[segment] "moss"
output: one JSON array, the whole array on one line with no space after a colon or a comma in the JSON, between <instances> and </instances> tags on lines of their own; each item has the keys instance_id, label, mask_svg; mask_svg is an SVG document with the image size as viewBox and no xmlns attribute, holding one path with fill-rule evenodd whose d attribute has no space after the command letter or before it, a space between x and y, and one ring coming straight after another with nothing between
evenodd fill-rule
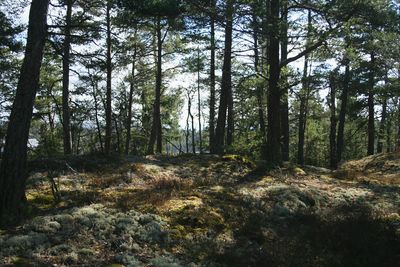
<instances>
[{"instance_id":1,"label":"moss","mask_svg":"<svg viewBox=\"0 0 400 267\"><path fill-rule=\"evenodd\" d=\"M134 255L128 254L119 254L121 255L117 255L115 258L116 261L121 263L128 267L135 267L140 266L140 262L138 261Z\"/></svg>"},{"instance_id":2,"label":"moss","mask_svg":"<svg viewBox=\"0 0 400 267\"><path fill-rule=\"evenodd\" d=\"M11 262L13 266L22 266L20 267L34 266L31 264L31 260L21 257L15 256L13 257L11 257L10 262Z\"/></svg>"},{"instance_id":3,"label":"moss","mask_svg":"<svg viewBox=\"0 0 400 267\"><path fill-rule=\"evenodd\" d=\"M257 181L256 184L258 186L265 186L269 185L274 182L274 178L271 176L265 176L260 179L262 180Z\"/></svg>"},{"instance_id":4,"label":"moss","mask_svg":"<svg viewBox=\"0 0 400 267\"><path fill-rule=\"evenodd\" d=\"M254 162L248 158L243 156L233 154L223 155L222 159L226 161L232 161L236 162L241 163L250 168L255 168L256 166L255 162Z\"/></svg>"},{"instance_id":5,"label":"moss","mask_svg":"<svg viewBox=\"0 0 400 267\"><path fill-rule=\"evenodd\" d=\"M27 195L27 199L29 203L41 209L48 209L52 208L55 204L55 200L53 195L50 190L46 192L29 192Z\"/></svg>"},{"instance_id":6,"label":"moss","mask_svg":"<svg viewBox=\"0 0 400 267\"><path fill-rule=\"evenodd\" d=\"M180 267L181 265L177 260L170 257L160 256L157 257L150 260L150 266L155 267Z\"/></svg>"},{"instance_id":7,"label":"moss","mask_svg":"<svg viewBox=\"0 0 400 267\"><path fill-rule=\"evenodd\" d=\"M217 211L219 210L209 207L204 207L196 209L187 208L171 216L176 223L190 228L184 228L187 229L195 229L203 231L207 231L210 229L217 230L219 231L225 227L225 222L224 217Z\"/></svg>"},{"instance_id":8,"label":"moss","mask_svg":"<svg viewBox=\"0 0 400 267\"><path fill-rule=\"evenodd\" d=\"M204 204L201 198L200 198L196 196L189 196L189 197L182 199L172 199L166 202L162 208L165 212L166 211L178 212L189 207L192 208L197 208L203 205Z\"/></svg>"},{"instance_id":9,"label":"moss","mask_svg":"<svg viewBox=\"0 0 400 267\"><path fill-rule=\"evenodd\" d=\"M55 256L62 255L73 252L74 248L74 247L68 244L61 244L50 248L49 250L50 254Z\"/></svg>"}]
</instances>

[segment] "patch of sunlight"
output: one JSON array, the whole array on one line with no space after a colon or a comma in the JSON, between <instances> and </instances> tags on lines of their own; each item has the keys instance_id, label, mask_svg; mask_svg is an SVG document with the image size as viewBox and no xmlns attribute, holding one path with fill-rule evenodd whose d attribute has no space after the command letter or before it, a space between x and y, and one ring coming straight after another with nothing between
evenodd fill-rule
<instances>
[{"instance_id":1,"label":"patch of sunlight","mask_svg":"<svg viewBox=\"0 0 400 267\"><path fill-rule=\"evenodd\" d=\"M173 211L175 212L180 211L188 207L195 208L197 208L203 205L204 204L201 198L195 196L191 196L185 199L172 199L167 201L164 205L163 209L165 209L169 211Z\"/></svg>"},{"instance_id":2,"label":"patch of sunlight","mask_svg":"<svg viewBox=\"0 0 400 267\"><path fill-rule=\"evenodd\" d=\"M223 186L217 185L218 186L214 186L210 188L212 192L218 193L222 193L223 192L225 188Z\"/></svg>"},{"instance_id":3,"label":"patch of sunlight","mask_svg":"<svg viewBox=\"0 0 400 267\"><path fill-rule=\"evenodd\" d=\"M259 181L255 183L257 184L255 185L260 186L265 186L269 185L274 182L274 178L271 176L266 176L264 177Z\"/></svg>"},{"instance_id":4,"label":"patch of sunlight","mask_svg":"<svg viewBox=\"0 0 400 267\"><path fill-rule=\"evenodd\" d=\"M300 176L304 176L308 174L301 168L299 167L294 167L293 169L293 173L296 175Z\"/></svg>"},{"instance_id":5,"label":"patch of sunlight","mask_svg":"<svg viewBox=\"0 0 400 267\"><path fill-rule=\"evenodd\" d=\"M328 180L326 181L331 180L333 179L333 178L327 175L321 175L318 177L322 180Z\"/></svg>"},{"instance_id":6,"label":"patch of sunlight","mask_svg":"<svg viewBox=\"0 0 400 267\"><path fill-rule=\"evenodd\" d=\"M44 192L40 193L36 192L28 192L26 196L29 203L31 203L39 207L39 208L46 209L51 208L55 203L53 194L50 192Z\"/></svg>"}]
</instances>

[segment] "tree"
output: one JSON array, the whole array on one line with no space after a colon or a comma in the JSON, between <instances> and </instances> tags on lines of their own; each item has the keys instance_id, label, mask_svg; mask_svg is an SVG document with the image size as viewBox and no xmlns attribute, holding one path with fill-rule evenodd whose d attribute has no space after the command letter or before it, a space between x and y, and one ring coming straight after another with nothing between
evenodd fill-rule
<instances>
[{"instance_id":1,"label":"tree","mask_svg":"<svg viewBox=\"0 0 400 267\"><path fill-rule=\"evenodd\" d=\"M336 82L337 76L337 70L335 70L330 73L329 81L330 91L329 97L330 119L330 132L329 136L330 144L330 168L333 169L337 169L338 165L337 156L337 152L336 133L337 125L336 102L336 94L337 80Z\"/></svg>"},{"instance_id":2,"label":"tree","mask_svg":"<svg viewBox=\"0 0 400 267\"><path fill-rule=\"evenodd\" d=\"M233 130L233 113L232 115L233 107L232 85L231 76L232 47L233 22L234 8L234 0L228 0L226 4L225 17L225 40L224 59L222 73L222 78L220 98L220 102L219 106L217 123L214 142L212 149L211 148L212 153L220 154L224 153L225 136L225 132L227 117L227 109L228 111L228 129L227 144L231 144L232 140Z\"/></svg>"},{"instance_id":3,"label":"tree","mask_svg":"<svg viewBox=\"0 0 400 267\"><path fill-rule=\"evenodd\" d=\"M210 0L210 7L211 11L210 20L210 84L209 115L209 140L210 152L213 147L215 140L215 110L216 98L215 94L216 88L216 78L215 71L216 67L215 58L216 45L215 36L215 0Z\"/></svg>"},{"instance_id":4,"label":"tree","mask_svg":"<svg viewBox=\"0 0 400 267\"><path fill-rule=\"evenodd\" d=\"M280 34L279 30L280 2L279 0L271 0L268 12L270 18L269 22L271 26L269 30L269 43L268 48L269 70L268 93L268 117L267 140L267 146L266 157L270 165L278 165L282 162L281 139L281 116L280 112L281 102L281 92L279 87L279 83L281 70L279 52L280 52L279 39Z\"/></svg>"},{"instance_id":5,"label":"tree","mask_svg":"<svg viewBox=\"0 0 400 267\"><path fill-rule=\"evenodd\" d=\"M28 33L25 55L21 69L19 81L9 122L4 153L0 168L0 216L1 222L6 222L12 219L19 219L23 214L24 207L26 203L25 192L25 184L27 177L27 146L30 124L32 115L35 96L38 89L40 72L47 31L46 21L49 2L48 0L33 0L31 4L29 16Z\"/></svg>"},{"instance_id":6,"label":"tree","mask_svg":"<svg viewBox=\"0 0 400 267\"><path fill-rule=\"evenodd\" d=\"M106 84L107 82L106 89L106 123L105 146L105 153L110 155L111 149L111 145L112 123L112 67L112 53L111 48L112 50L111 27L111 14L112 4L111 0L108 0L106 8L106 43L107 47L106 56L106 69L107 77Z\"/></svg>"},{"instance_id":7,"label":"tree","mask_svg":"<svg viewBox=\"0 0 400 267\"><path fill-rule=\"evenodd\" d=\"M67 155L72 153L71 133L70 120L69 97L69 91L70 59L71 35L72 9L75 0L66 0L66 4L67 8L64 29L64 34L65 34L63 46L63 93L62 97L63 121L63 136L64 154Z\"/></svg>"}]
</instances>

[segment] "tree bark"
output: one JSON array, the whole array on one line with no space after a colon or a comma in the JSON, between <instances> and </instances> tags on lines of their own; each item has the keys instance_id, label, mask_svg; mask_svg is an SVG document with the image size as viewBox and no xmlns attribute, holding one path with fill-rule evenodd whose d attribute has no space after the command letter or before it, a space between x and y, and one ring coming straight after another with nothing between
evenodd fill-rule
<instances>
[{"instance_id":1,"label":"tree bark","mask_svg":"<svg viewBox=\"0 0 400 267\"><path fill-rule=\"evenodd\" d=\"M259 74L261 72L262 68L260 68L260 59L258 34L259 30L259 25L257 21L257 16L256 11L258 7L255 5L253 5L252 10L253 35L254 49L254 69L256 74ZM257 93L258 116L259 120L260 132L263 139L263 141L265 141L266 135L266 130L264 110L264 84L262 83L257 83L256 91Z\"/></svg>"},{"instance_id":2,"label":"tree bark","mask_svg":"<svg viewBox=\"0 0 400 267\"><path fill-rule=\"evenodd\" d=\"M337 126L336 107L336 88L335 73L331 73L330 78L330 90L331 88L329 103L330 103L329 108L330 106L330 133L329 137L330 141L330 168L333 170L337 169L338 166L337 155L336 130Z\"/></svg>"},{"instance_id":3,"label":"tree bark","mask_svg":"<svg viewBox=\"0 0 400 267\"><path fill-rule=\"evenodd\" d=\"M95 113L95 117L97 132L99 140L101 152L104 153L104 149L103 142L102 138L101 127L98 114L99 106L98 108L97 96L98 86L97 82L93 81L94 77L92 79L93 98L94 102Z\"/></svg>"},{"instance_id":4,"label":"tree bark","mask_svg":"<svg viewBox=\"0 0 400 267\"><path fill-rule=\"evenodd\" d=\"M29 136L29 131L33 110L34 101L39 85L40 72L47 31L47 27L46 22L49 0L32 0L29 15L28 34L25 55L22 65L18 84L8 126L3 157L0 169L0 223L5 224L19 219L23 216L24 208L26 203L25 190L25 185L28 174L27 171L27 144Z\"/></svg>"},{"instance_id":5,"label":"tree bark","mask_svg":"<svg viewBox=\"0 0 400 267\"><path fill-rule=\"evenodd\" d=\"M137 47L135 43L134 48L134 52L132 62L131 76L130 85L129 95L128 104L127 120L126 125L126 134L125 151L125 155L129 155L130 151L131 133L132 116L133 100L134 87L135 71L136 56L137 52Z\"/></svg>"},{"instance_id":6,"label":"tree bark","mask_svg":"<svg viewBox=\"0 0 400 267\"><path fill-rule=\"evenodd\" d=\"M162 41L161 23L161 19L159 16L157 19L156 31L157 39L157 69L156 80L155 95L155 99L153 109L153 117L152 128L148 147L147 154L154 154L154 146L157 140L157 144L156 153L162 153L162 140L161 117L161 98L162 76L162 45L163 39Z\"/></svg>"},{"instance_id":7,"label":"tree bark","mask_svg":"<svg viewBox=\"0 0 400 267\"><path fill-rule=\"evenodd\" d=\"M383 147L385 136L386 119L387 115L387 98L385 95L383 98L382 108L380 125L379 130L378 142L377 149L377 153L382 153L383 151Z\"/></svg>"},{"instance_id":8,"label":"tree bark","mask_svg":"<svg viewBox=\"0 0 400 267\"><path fill-rule=\"evenodd\" d=\"M233 4L233 0L228 0L226 10L225 40L224 60L223 64L221 90L216 131L214 149L213 148L214 153L219 154L223 154L224 152L225 131L227 115L228 102L230 102L231 85L231 67L232 45Z\"/></svg>"},{"instance_id":9,"label":"tree bark","mask_svg":"<svg viewBox=\"0 0 400 267\"><path fill-rule=\"evenodd\" d=\"M107 44L106 67L107 71L106 92L106 125L105 146L105 153L110 155L111 150L111 146L112 124L112 58L111 51L112 47L111 38L111 4L110 0L107 1L106 20L106 32L107 38L106 42Z\"/></svg>"},{"instance_id":10,"label":"tree bark","mask_svg":"<svg viewBox=\"0 0 400 267\"><path fill-rule=\"evenodd\" d=\"M305 56L303 72L302 83L302 88L299 95L300 101L299 119L298 136L298 164L303 165L305 164L304 153L305 138L305 134L307 122L308 104L310 92L310 88L309 75L308 73L309 69L309 54L306 54ZM312 21L311 12L310 10L308 13L308 28L306 44L306 50L309 46L309 39L311 32L311 26Z\"/></svg>"},{"instance_id":11,"label":"tree bark","mask_svg":"<svg viewBox=\"0 0 400 267\"><path fill-rule=\"evenodd\" d=\"M191 119L191 129L192 145L192 153L195 154L196 154L196 150L195 137L194 118L194 117L192 113L191 112L191 100L189 100L189 110L188 108L189 115Z\"/></svg>"},{"instance_id":12,"label":"tree bark","mask_svg":"<svg viewBox=\"0 0 400 267\"><path fill-rule=\"evenodd\" d=\"M279 49L280 51L279 32L279 20L280 0L270 0L270 22L271 26L269 36L268 56L269 60L268 103L268 117L267 140L267 145L266 158L269 164L273 166L279 165L282 163L281 142L281 118L280 114L281 100L281 92L279 87L280 73L281 71L280 66Z\"/></svg>"},{"instance_id":13,"label":"tree bark","mask_svg":"<svg viewBox=\"0 0 400 267\"><path fill-rule=\"evenodd\" d=\"M289 93L288 91L289 89L286 85L285 88L282 92L281 115L281 120L282 142L282 157L283 161L289 161L289 152L290 138L289 129L290 131L289 124ZM282 17L282 22L283 28L282 26L281 55L281 62L287 61L288 55L288 1L284 0L282 4L282 11L281 9ZM287 77L286 82L287 84Z\"/></svg>"},{"instance_id":14,"label":"tree bark","mask_svg":"<svg viewBox=\"0 0 400 267\"><path fill-rule=\"evenodd\" d=\"M71 35L71 26L72 14L73 0L67 0L66 3L67 7L65 27L65 37L63 45L63 79L62 102L62 113L63 121L62 119L63 133L63 140L64 154L68 155L72 153L71 130L70 119L69 96L69 86L70 64L70 57Z\"/></svg>"},{"instance_id":15,"label":"tree bark","mask_svg":"<svg viewBox=\"0 0 400 267\"><path fill-rule=\"evenodd\" d=\"M227 109L228 109L227 128L227 146L232 146L234 139L234 109L233 90L232 85L230 80L230 85L228 88L228 104Z\"/></svg>"},{"instance_id":16,"label":"tree bark","mask_svg":"<svg viewBox=\"0 0 400 267\"><path fill-rule=\"evenodd\" d=\"M373 53L371 54L370 69L369 85L368 100L368 155L373 155L375 152L375 115L374 104L375 106L374 99L374 92L375 80L373 68L374 68L375 61L375 57Z\"/></svg>"},{"instance_id":17,"label":"tree bark","mask_svg":"<svg viewBox=\"0 0 400 267\"><path fill-rule=\"evenodd\" d=\"M118 154L121 154L121 144L120 140L121 140L120 136L120 132L118 123L118 119L115 115L113 119L114 120L114 124L116 133L117 148Z\"/></svg>"},{"instance_id":18,"label":"tree bark","mask_svg":"<svg viewBox=\"0 0 400 267\"><path fill-rule=\"evenodd\" d=\"M198 117L199 135L199 149L201 155L203 152L202 133L201 113L201 101L200 82L200 70L201 66L200 57L200 51L198 48L197 69L198 73L197 77L198 81L197 87L198 99Z\"/></svg>"},{"instance_id":19,"label":"tree bark","mask_svg":"<svg viewBox=\"0 0 400 267\"><path fill-rule=\"evenodd\" d=\"M400 151L400 98L398 101L397 118L397 126L398 124L397 134L396 151Z\"/></svg>"},{"instance_id":20,"label":"tree bark","mask_svg":"<svg viewBox=\"0 0 400 267\"><path fill-rule=\"evenodd\" d=\"M340 109L339 120L337 138L337 159L338 163L341 162L344 149L344 134L346 118L348 101L349 90L350 76L350 64L349 60L346 58L344 59L345 63L345 70L343 86L341 96L340 95L341 107Z\"/></svg>"},{"instance_id":21,"label":"tree bark","mask_svg":"<svg viewBox=\"0 0 400 267\"><path fill-rule=\"evenodd\" d=\"M210 50L211 54L210 69L210 95L209 110L210 108L209 115L209 145L211 154L216 152L213 151L213 147L215 136L215 106L216 102L215 89L216 82L215 71L215 52L216 48L215 39L215 20L214 16L215 8L215 0L211 0L211 9L213 13L210 19Z\"/></svg>"}]
</instances>

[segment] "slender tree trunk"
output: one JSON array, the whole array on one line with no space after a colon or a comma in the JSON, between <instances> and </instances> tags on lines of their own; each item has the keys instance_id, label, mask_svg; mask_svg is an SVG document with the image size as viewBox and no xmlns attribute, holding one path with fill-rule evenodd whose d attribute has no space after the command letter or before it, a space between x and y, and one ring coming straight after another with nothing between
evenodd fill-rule
<instances>
[{"instance_id":1,"label":"slender tree trunk","mask_svg":"<svg viewBox=\"0 0 400 267\"><path fill-rule=\"evenodd\" d=\"M27 169L27 144L29 136L29 131L33 110L34 101L39 85L40 72L47 31L47 27L46 22L49 0L32 0L29 15L28 34L24 60L22 64L19 81L17 87L16 93L9 120L3 156L0 169L0 224L5 224L20 219L23 215L26 202L25 191L25 185L28 174Z\"/></svg>"},{"instance_id":2,"label":"slender tree trunk","mask_svg":"<svg viewBox=\"0 0 400 267\"><path fill-rule=\"evenodd\" d=\"M180 134L179 139L179 154L182 154L183 153L182 144L182 139Z\"/></svg>"},{"instance_id":3,"label":"slender tree trunk","mask_svg":"<svg viewBox=\"0 0 400 267\"><path fill-rule=\"evenodd\" d=\"M121 140L120 136L120 132L118 122L118 120L116 116L114 116L113 121L114 119L114 124L116 132L117 144L117 150L120 155L121 153L121 144L120 140Z\"/></svg>"},{"instance_id":4,"label":"slender tree trunk","mask_svg":"<svg viewBox=\"0 0 400 267\"><path fill-rule=\"evenodd\" d=\"M290 131L289 124L289 94L287 84L287 77L285 77L285 88L282 92L281 115L281 120L282 142L282 157L283 161L289 161L289 152L290 138L289 129ZM281 14L282 12L282 22L283 28L282 26L281 55L281 62L287 60L288 54L288 0L283 0Z\"/></svg>"},{"instance_id":5,"label":"slender tree trunk","mask_svg":"<svg viewBox=\"0 0 400 267\"><path fill-rule=\"evenodd\" d=\"M343 86L341 96L340 95L341 106L339 116L339 120L337 138L337 159L338 163L341 162L344 149L344 134L346 118L348 101L349 92L350 74L350 64L349 60L345 57L345 70Z\"/></svg>"},{"instance_id":6,"label":"slender tree trunk","mask_svg":"<svg viewBox=\"0 0 400 267\"><path fill-rule=\"evenodd\" d=\"M397 118L397 126L398 124L397 134L396 151L400 151L400 98L398 101Z\"/></svg>"},{"instance_id":7,"label":"slender tree trunk","mask_svg":"<svg viewBox=\"0 0 400 267\"><path fill-rule=\"evenodd\" d=\"M253 31L254 53L254 67L256 74L258 74L263 70L260 67L259 44L258 46L259 39L258 41L258 33L260 29L259 25L257 21L257 16L256 12L258 7L254 5L252 8L253 8L252 13ZM258 83L256 88L257 94L258 114L259 120L260 132L264 141L266 140L266 130L264 110L264 84L262 83Z\"/></svg>"},{"instance_id":8,"label":"slender tree trunk","mask_svg":"<svg viewBox=\"0 0 400 267\"><path fill-rule=\"evenodd\" d=\"M231 84L228 88L228 108L227 129L227 146L231 146L233 144L234 136L234 108L233 93L233 89Z\"/></svg>"},{"instance_id":9,"label":"slender tree trunk","mask_svg":"<svg viewBox=\"0 0 400 267\"><path fill-rule=\"evenodd\" d=\"M281 120L280 116L281 98L281 93L279 85L280 75L281 70L280 67L279 49L280 51L279 28L280 0L270 0L270 22L271 26L269 36L268 56L269 60L268 103L268 117L267 140L267 144L266 159L270 165L279 165L282 163L281 142Z\"/></svg>"},{"instance_id":10,"label":"slender tree trunk","mask_svg":"<svg viewBox=\"0 0 400 267\"><path fill-rule=\"evenodd\" d=\"M97 132L99 140L101 152L104 153L103 141L102 138L101 127L98 114L99 107L98 109L97 95L98 87L97 82L92 82L93 94L94 105L95 111L95 117Z\"/></svg>"},{"instance_id":11,"label":"slender tree trunk","mask_svg":"<svg viewBox=\"0 0 400 267\"><path fill-rule=\"evenodd\" d=\"M63 133L63 140L64 154L68 155L72 153L71 131L70 120L69 95L69 86L70 64L70 57L71 35L71 24L72 14L73 0L67 0L66 3L67 7L65 27L65 37L63 45L63 79L62 102L62 113L63 121L62 119Z\"/></svg>"},{"instance_id":12,"label":"slender tree trunk","mask_svg":"<svg viewBox=\"0 0 400 267\"><path fill-rule=\"evenodd\" d=\"M191 110L189 107L189 115L191 119L191 128L192 144L192 153L195 154L196 154L196 150L195 137L195 132L194 121L194 117L192 113L191 114ZM188 106L191 107L191 105Z\"/></svg>"},{"instance_id":13,"label":"slender tree trunk","mask_svg":"<svg viewBox=\"0 0 400 267\"><path fill-rule=\"evenodd\" d=\"M387 121L386 132L386 152L388 153L392 152L391 134L392 132L392 116L390 116Z\"/></svg>"},{"instance_id":14,"label":"slender tree trunk","mask_svg":"<svg viewBox=\"0 0 400 267\"><path fill-rule=\"evenodd\" d=\"M210 104L209 125L209 145L211 154L216 152L213 151L213 147L215 136L215 106L216 102L215 89L216 82L215 71L215 52L216 48L215 39L215 21L214 17L215 7L215 0L211 0L211 9L214 13L211 15L210 26L210 48L211 52L210 71L210 99L209 106Z\"/></svg>"},{"instance_id":15,"label":"slender tree trunk","mask_svg":"<svg viewBox=\"0 0 400 267\"><path fill-rule=\"evenodd\" d=\"M375 61L375 57L373 53L371 55L371 63L370 61L371 67L369 81L368 103L368 155L373 155L375 152L375 115L374 104L375 106L374 99L374 92L373 92L375 84L375 80L373 68L374 68Z\"/></svg>"},{"instance_id":16,"label":"slender tree trunk","mask_svg":"<svg viewBox=\"0 0 400 267\"><path fill-rule=\"evenodd\" d=\"M112 93L111 95L112 89L112 58L111 51L112 47L111 38L111 4L110 0L107 3L106 19L107 35L107 52L106 67L107 71L106 94L106 124L105 147L105 153L110 155L111 149L111 145L112 123Z\"/></svg>"},{"instance_id":17,"label":"slender tree trunk","mask_svg":"<svg viewBox=\"0 0 400 267\"><path fill-rule=\"evenodd\" d=\"M130 86L128 104L128 109L126 127L126 135L125 150L125 154L128 155L130 151L131 134L132 114L133 100L135 72L135 65L136 61L137 47L135 43L134 48L134 52L132 62L131 78L130 82ZM135 36L136 38L136 33Z\"/></svg>"},{"instance_id":18,"label":"slender tree trunk","mask_svg":"<svg viewBox=\"0 0 400 267\"><path fill-rule=\"evenodd\" d=\"M330 78L330 87L331 89L329 102L330 104L330 133L329 137L330 141L330 168L333 170L337 169L338 165L337 158L337 153L336 132L337 125L336 108L336 88L335 73L331 73Z\"/></svg>"},{"instance_id":19,"label":"slender tree trunk","mask_svg":"<svg viewBox=\"0 0 400 267\"><path fill-rule=\"evenodd\" d=\"M188 112L186 122L186 153L189 153L189 141L190 131L189 120L191 116L191 99L190 92L187 92L188 100Z\"/></svg>"},{"instance_id":20,"label":"slender tree trunk","mask_svg":"<svg viewBox=\"0 0 400 267\"><path fill-rule=\"evenodd\" d=\"M381 114L381 118L379 130L378 144L377 149L377 153L382 153L383 151L383 147L385 136L385 131L387 112L387 98L385 95L383 98L382 110Z\"/></svg>"},{"instance_id":21,"label":"slender tree trunk","mask_svg":"<svg viewBox=\"0 0 400 267\"><path fill-rule=\"evenodd\" d=\"M222 78L220 100L215 138L215 142L213 151L217 154L224 154L224 147L225 131L227 115L228 102L230 102L229 95L231 91L231 67L232 45L232 40L233 8L233 0L228 0L227 4L226 13L225 40L224 63L223 62Z\"/></svg>"},{"instance_id":22,"label":"slender tree trunk","mask_svg":"<svg viewBox=\"0 0 400 267\"><path fill-rule=\"evenodd\" d=\"M310 90L309 73L308 75L309 67L309 57L308 53L305 57L303 72L302 83L302 88L300 92L300 106L299 117L298 140L298 164L303 165L305 164L304 153L305 138L305 134L307 122L307 113ZM308 30L306 44L307 48L309 45L309 39L311 32L312 23L311 10L308 13Z\"/></svg>"},{"instance_id":23,"label":"slender tree trunk","mask_svg":"<svg viewBox=\"0 0 400 267\"><path fill-rule=\"evenodd\" d=\"M154 146L157 140L157 147L156 149L157 153L162 153L162 138L161 115L161 98L162 76L162 40L161 23L161 19L159 16L157 19L156 31L157 37L157 67L156 80L155 95L155 99L153 109L153 118L151 134L149 142L147 154L154 154Z\"/></svg>"},{"instance_id":24,"label":"slender tree trunk","mask_svg":"<svg viewBox=\"0 0 400 267\"><path fill-rule=\"evenodd\" d=\"M198 60L197 64L198 76L198 84L197 88L198 98L198 117L199 135L199 146L200 154L204 153L203 152L202 133L201 113L201 101L200 82L200 70L201 66L200 57L200 51L198 48L198 56L197 60Z\"/></svg>"}]
</instances>

